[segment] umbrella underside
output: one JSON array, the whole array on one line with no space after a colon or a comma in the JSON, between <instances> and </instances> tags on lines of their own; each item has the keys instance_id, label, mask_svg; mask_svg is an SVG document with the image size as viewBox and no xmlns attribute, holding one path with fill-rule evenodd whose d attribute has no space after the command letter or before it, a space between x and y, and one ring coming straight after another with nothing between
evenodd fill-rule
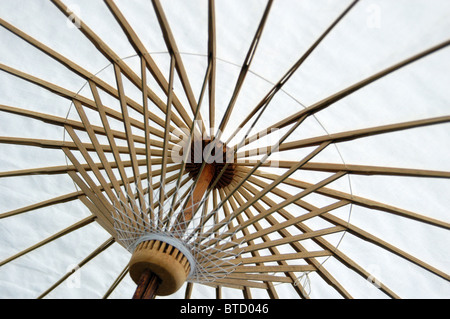
<instances>
[{"instance_id":1,"label":"umbrella underside","mask_svg":"<svg viewBox=\"0 0 450 319\"><path fill-rule=\"evenodd\" d=\"M444 298L450 295L447 254L450 159L446 145L449 137L448 86L449 49L448 26L430 21L443 21L450 5L417 1L411 6L425 15L421 23L434 27L434 38L419 30L415 42L405 36L413 18L397 15L403 5L382 2L378 5L357 1L326 3L326 10L309 0L302 4L256 1L243 4L210 0L192 4L154 0L135 4L110 0L90 5L97 18L88 12L89 4L69 5L69 1L51 0L44 4L29 3L29 13L41 9L52 16L53 34L43 22L44 11L34 16L40 28L26 27L18 15L7 17L0 11L1 38L11 41L0 62L4 95L0 104L3 127L0 142L5 159L0 174L2 205L0 233L7 244L2 247L0 280L6 283L5 298L18 293L6 272L15 273L27 261L45 275L41 286L36 282L18 291L20 296L59 296L65 283L99 259L102 283L93 282L102 297L131 295L135 287L128 275L131 255L145 246L150 257L162 253L176 261L165 264L182 277L173 296L192 297L197 286L202 297L206 291L217 297L235 296L240 290L243 297L370 297L434 296ZM152 296L161 280L146 273L136 276L132 280L146 282L135 294ZM302 22L285 16L308 9L317 16ZM400 43L386 25L389 21L405 42ZM12 240L22 228L30 236ZM366 39L352 49L345 46L359 42L352 37ZM5 13L14 9L14 4L3 4ZM368 31L363 28L349 32L363 21ZM382 8L383 20L377 19L377 8ZM80 273L90 279L95 270ZM378 47L380 54L369 54ZM422 285L423 291L411 290Z\"/></svg>"}]
</instances>

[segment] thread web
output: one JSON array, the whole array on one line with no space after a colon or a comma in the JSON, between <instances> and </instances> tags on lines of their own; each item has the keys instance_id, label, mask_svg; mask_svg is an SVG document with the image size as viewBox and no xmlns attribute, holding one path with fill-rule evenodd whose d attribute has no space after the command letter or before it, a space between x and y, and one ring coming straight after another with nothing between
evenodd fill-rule
<instances>
[{"instance_id":1,"label":"thread web","mask_svg":"<svg viewBox=\"0 0 450 319\"><path fill-rule=\"evenodd\" d=\"M203 198L198 204L197 214L190 220L184 220L181 207L173 211L172 206L172 197L168 198L162 203L155 201L152 208L144 198L148 211L144 212L135 199L127 195L128 203L121 200L117 203L113 203L114 209L112 216L117 234L117 240L132 254L137 245L148 238L155 238L173 245L186 255L192 268L187 278L187 282L200 283L213 282L232 273L236 267L240 265L239 257L243 250L236 238L236 231L230 232L232 220L225 218L223 222L217 222L217 218L210 218L206 221L204 210L208 198ZM154 198L159 198L159 192L164 190L164 186L154 191ZM208 213L209 216L218 214L218 210L213 210ZM211 232L206 231L214 226L217 231ZM188 196L192 196L193 190L192 185ZM139 193L139 189L135 189L138 196L143 195ZM181 190L177 188L174 195Z\"/></svg>"}]
</instances>

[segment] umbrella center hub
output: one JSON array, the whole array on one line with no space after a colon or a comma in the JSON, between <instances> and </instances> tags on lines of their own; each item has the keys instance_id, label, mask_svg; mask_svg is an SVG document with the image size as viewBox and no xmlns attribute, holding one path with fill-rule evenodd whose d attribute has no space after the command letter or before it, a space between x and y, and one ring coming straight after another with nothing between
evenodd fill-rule
<instances>
[{"instance_id":1,"label":"umbrella center hub","mask_svg":"<svg viewBox=\"0 0 450 319\"><path fill-rule=\"evenodd\" d=\"M207 165L214 170L214 175L208 187L214 186L215 189L226 187L231 184L235 177L236 166L235 163L233 150L226 146L226 144L220 141L212 141L209 139L197 139L192 142L190 148L188 148L189 154L186 161L186 170L191 178L196 179L199 174L203 164Z\"/></svg>"}]
</instances>

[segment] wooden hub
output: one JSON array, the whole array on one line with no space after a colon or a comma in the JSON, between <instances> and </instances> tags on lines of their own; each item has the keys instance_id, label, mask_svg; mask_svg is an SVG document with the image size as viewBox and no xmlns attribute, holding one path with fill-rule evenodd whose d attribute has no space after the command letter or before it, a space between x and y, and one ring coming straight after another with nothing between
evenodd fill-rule
<instances>
[{"instance_id":1,"label":"wooden hub","mask_svg":"<svg viewBox=\"0 0 450 319\"><path fill-rule=\"evenodd\" d=\"M212 166L214 169L214 175L209 185L210 187L215 181L226 164L229 164L216 184L214 188L222 188L228 186L233 180L235 176L235 171L236 167L233 160L233 155L231 151L227 158L227 151L230 151L228 147L222 142L218 142L217 146L211 151L211 157L207 159L205 153L205 149L212 141L208 139L194 141L191 145L189 159L186 165L186 171L189 172L189 176L194 179L198 176L203 161L207 160L207 164Z\"/></svg>"},{"instance_id":2,"label":"wooden hub","mask_svg":"<svg viewBox=\"0 0 450 319\"><path fill-rule=\"evenodd\" d=\"M185 282L190 271L190 264L186 256L177 248L167 243L157 240L149 240L141 243L136 247L129 264L129 272L131 277L138 287L142 287L142 281L145 280L146 274L157 278L158 282L155 288L155 295L169 295L175 293Z\"/></svg>"}]
</instances>

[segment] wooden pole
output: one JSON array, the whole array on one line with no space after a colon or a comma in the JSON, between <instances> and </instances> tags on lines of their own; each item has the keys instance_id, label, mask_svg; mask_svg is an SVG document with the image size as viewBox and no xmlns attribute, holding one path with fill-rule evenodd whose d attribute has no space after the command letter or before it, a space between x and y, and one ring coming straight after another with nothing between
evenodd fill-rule
<instances>
[{"instance_id":1,"label":"wooden pole","mask_svg":"<svg viewBox=\"0 0 450 319\"><path fill-rule=\"evenodd\" d=\"M185 229L188 223L193 217L193 215L197 208L213 178L215 173L215 168L214 164L206 164L203 169L199 177L197 184L194 189L183 211L179 216L176 224L179 230Z\"/></svg>"},{"instance_id":2,"label":"wooden pole","mask_svg":"<svg viewBox=\"0 0 450 319\"><path fill-rule=\"evenodd\" d=\"M160 281L159 277L149 270L147 270L142 273L138 285L134 294L133 299L154 299L156 292L157 288L158 288Z\"/></svg>"},{"instance_id":3,"label":"wooden pole","mask_svg":"<svg viewBox=\"0 0 450 319\"><path fill-rule=\"evenodd\" d=\"M198 206L214 176L215 168L213 164L206 164L202 172L190 198L182 214L180 214L177 221L178 221L176 231L183 231L188 223L192 218L197 206ZM150 270L148 269L141 274L133 299L154 299L158 288L161 282L159 277Z\"/></svg>"}]
</instances>

